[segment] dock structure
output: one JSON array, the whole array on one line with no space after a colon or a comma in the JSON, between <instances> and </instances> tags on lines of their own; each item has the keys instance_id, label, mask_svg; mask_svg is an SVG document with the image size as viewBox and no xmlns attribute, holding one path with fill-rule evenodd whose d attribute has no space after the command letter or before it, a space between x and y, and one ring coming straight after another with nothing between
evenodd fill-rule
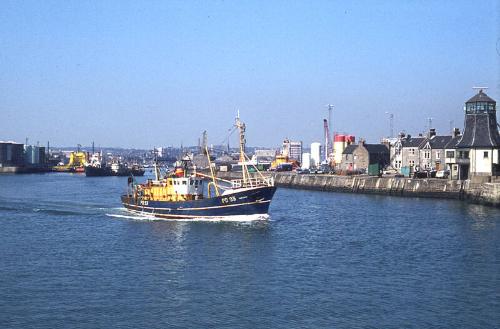
<instances>
[{"instance_id":1,"label":"dock structure","mask_svg":"<svg viewBox=\"0 0 500 329\"><path fill-rule=\"evenodd\" d=\"M390 176L382 177L363 175L350 176L334 175L319 175L307 174L301 175L293 173L280 172L267 175L273 175L275 183L278 187L282 187L330 192L362 193L371 194L379 194L404 197L418 197L431 198L454 199L468 201L498 207L500 207L500 179L495 179L490 182L476 182L469 180L457 180L430 178L410 178ZM236 177L242 173L230 172L225 173L218 173L232 178Z\"/></svg>"}]
</instances>

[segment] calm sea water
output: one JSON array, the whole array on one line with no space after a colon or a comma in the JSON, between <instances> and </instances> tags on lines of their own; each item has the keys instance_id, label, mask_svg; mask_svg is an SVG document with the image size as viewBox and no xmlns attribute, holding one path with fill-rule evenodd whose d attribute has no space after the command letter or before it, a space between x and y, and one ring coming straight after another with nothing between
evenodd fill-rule
<instances>
[{"instance_id":1,"label":"calm sea water","mask_svg":"<svg viewBox=\"0 0 500 329\"><path fill-rule=\"evenodd\" d=\"M500 328L500 209L467 204L455 201L344 194L278 189L270 209L270 221L207 223L155 221L131 217L121 208L119 197L126 185L127 177L87 178L80 175L49 174L41 175L0 176L0 328L7 328L365 328Z\"/></svg>"}]
</instances>

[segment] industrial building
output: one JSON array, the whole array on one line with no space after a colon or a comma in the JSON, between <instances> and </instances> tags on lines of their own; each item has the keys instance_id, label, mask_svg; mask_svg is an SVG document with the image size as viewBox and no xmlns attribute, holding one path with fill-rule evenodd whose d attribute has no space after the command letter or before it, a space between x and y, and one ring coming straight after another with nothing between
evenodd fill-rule
<instances>
[{"instance_id":1,"label":"industrial building","mask_svg":"<svg viewBox=\"0 0 500 329\"><path fill-rule=\"evenodd\" d=\"M333 155L334 165L340 165L340 164L342 160L342 155L347 146L348 146L355 143L355 136L351 135L335 134L334 138L333 147Z\"/></svg>"},{"instance_id":2,"label":"industrial building","mask_svg":"<svg viewBox=\"0 0 500 329\"><path fill-rule=\"evenodd\" d=\"M0 167L15 167L24 165L24 145L19 143L9 141L5 142L0 141Z\"/></svg>"},{"instance_id":3,"label":"industrial building","mask_svg":"<svg viewBox=\"0 0 500 329\"><path fill-rule=\"evenodd\" d=\"M290 162L294 160L300 163L302 162L302 142L300 141L290 141L289 139L285 139L283 142L282 149L282 154L287 155Z\"/></svg>"},{"instance_id":4,"label":"industrial building","mask_svg":"<svg viewBox=\"0 0 500 329\"><path fill-rule=\"evenodd\" d=\"M301 168L304 169L310 169L311 167L311 154L309 153L303 153L302 156Z\"/></svg>"},{"instance_id":5,"label":"industrial building","mask_svg":"<svg viewBox=\"0 0 500 329\"><path fill-rule=\"evenodd\" d=\"M46 156L45 147L36 146L32 145L25 145L24 148L24 164L28 166L36 166L41 165L46 163Z\"/></svg>"}]
</instances>

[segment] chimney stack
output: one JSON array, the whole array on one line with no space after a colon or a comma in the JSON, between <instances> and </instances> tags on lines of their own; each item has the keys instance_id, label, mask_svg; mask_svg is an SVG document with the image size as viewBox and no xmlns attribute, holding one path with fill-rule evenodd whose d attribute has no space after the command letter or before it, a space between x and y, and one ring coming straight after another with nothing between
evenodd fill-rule
<instances>
[{"instance_id":1,"label":"chimney stack","mask_svg":"<svg viewBox=\"0 0 500 329\"><path fill-rule=\"evenodd\" d=\"M453 131L453 137L457 137L457 136L461 135L460 129L458 128L454 128Z\"/></svg>"},{"instance_id":2,"label":"chimney stack","mask_svg":"<svg viewBox=\"0 0 500 329\"><path fill-rule=\"evenodd\" d=\"M429 133L429 138L431 138L435 136L436 136L436 129L434 128L430 128Z\"/></svg>"}]
</instances>

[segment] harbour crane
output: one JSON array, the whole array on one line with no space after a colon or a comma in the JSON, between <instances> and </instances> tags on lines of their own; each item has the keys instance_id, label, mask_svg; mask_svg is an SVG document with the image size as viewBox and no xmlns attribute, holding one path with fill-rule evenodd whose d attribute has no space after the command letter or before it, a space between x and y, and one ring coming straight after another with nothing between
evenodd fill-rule
<instances>
[{"instance_id":1,"label":"harbour crane","mask_svg":"<svg viewBox=\"0 0 500 329\"><path fill-rule=\"evenodd\" d=\"M332 124L332 112L334 108L335 107L331 104L327 104L326 106L328 109L328 121L326 122L325 129L325 162L328 162L329 157L331 152L332 154L333 152L330 148L330 132L334 133L333 132L331 124ZM333 148L333 144L332 142L332 146Z\"/></svg>"}]
</instances>

